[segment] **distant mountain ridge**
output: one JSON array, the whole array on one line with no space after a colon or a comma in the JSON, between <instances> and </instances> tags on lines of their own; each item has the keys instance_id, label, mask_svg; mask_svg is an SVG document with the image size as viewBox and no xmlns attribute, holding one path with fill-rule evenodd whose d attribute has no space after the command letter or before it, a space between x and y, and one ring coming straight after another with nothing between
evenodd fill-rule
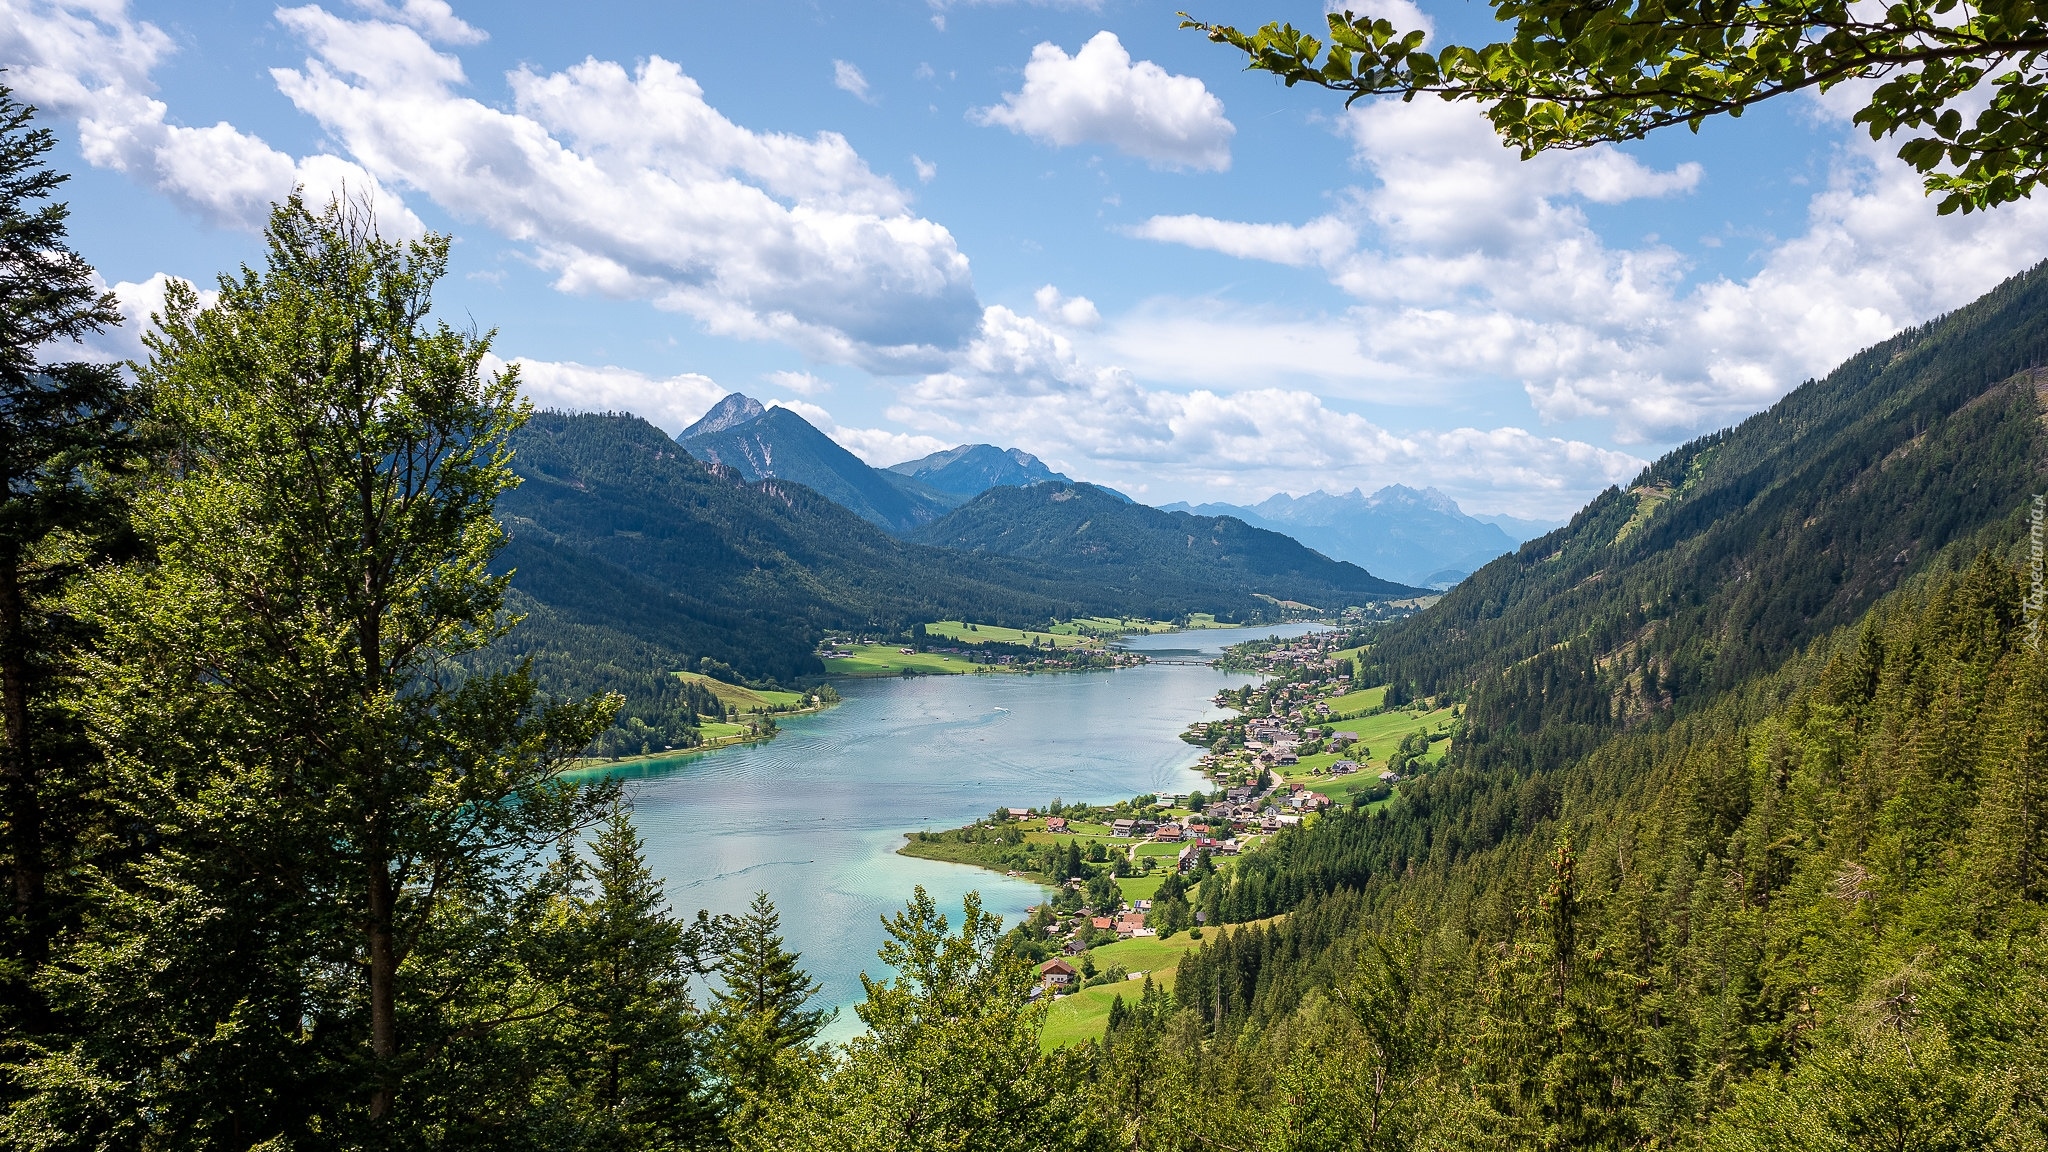
<instances>
[{"instance_id":1,"label":"distant mountain ridge","mask_svg":"<svg viewBox=\"0 0 2048 1152\"><path fill-rule=\"evenodd\" d=\"M1130 592L1189 600L1199 588L1229 587L1247 596L1269 596L1329 609L1423 594L1425 589L1381 578L1357 565L1330 559L1284 533L1261 528L1232 516L1208 517L1138 505L1094 484L1049 481L1027 487L993 487L941 520L917 529L911 540L983 556L1033 560L1071 573L1100 572Z\"/></svg>"},{"instance_id":2,"label":"distant mountain ridge","mask_svg":"<svg viewBox=\"0 0 2048 1152\"><path fill-rule=\"evenodd\" d=\"M751 398L733 392L676 439L698 460L731 468L747 481L781 479L804 485L879 527L899 535L939 518L962 500L911 478L871 467L792 410L763 407Z\"/></svg>"},{"instance_id":3,"label":"distant mountain ridge","mask_svg":"<svg viewBox=\"0 0 2048 1152\"><path fill-rule=\"evenodd\" d=\"M1298 497L1281 493L1250 507L1221 503L1167 505L1165 510L1238 517L1248 524L1289 535L1332 558L1356 563L1386 578L1423 586L1447 587L1533 535L1554 526L1502 517L1512 528L1464 513L1453 500L1435 489L1390 485L1367 497L1359 489L1340 495L1317 491Z\"/></svg>"},{"instance_id":4,"label":"distant mountain ridge","mask_svg":"<svg viewBox=\"0 0 2048 1152\"><path fill-rule=\"evenodd\" d=\"M938 490L969 499L993 487L1021 486L1050 481L1071 482L1069 477L1053 471L1035 456L1020 449L1002 449L987 443L961 446L890 466L887 471L905 476Z\"/></svg>"}]
</instances>

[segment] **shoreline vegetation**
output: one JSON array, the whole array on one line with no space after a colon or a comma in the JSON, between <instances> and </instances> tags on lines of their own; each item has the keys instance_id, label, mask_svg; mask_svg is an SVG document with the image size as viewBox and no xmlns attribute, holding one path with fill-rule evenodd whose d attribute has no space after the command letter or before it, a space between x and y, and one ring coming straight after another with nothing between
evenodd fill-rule
<instances>
[{"instance_id":1,"label":"shoreline vegetation","mask_svg":"<svg viewBox=\"0 0 2048 1152\"><path fill-rule=\"evenodd\" d=\"M743 685L701 672L671 672L691 699L709 700L717 712L701 712L687 732L697 738L695 743L675 743L675 735L662 736L651 728L640 734L640 750L583 756L574 764L574 771L601 771L656 759L690 755L773 739L779 733L778 718L815 714L840 702L831 680L934 675L1095 671L1143 665L1145 656L1115 649L1112 642L1126 635L1248 627L1219 621L1211 614L1194 614L1172 622L1139 618L1083 617L1053 623L1042 629L1024 629L954 620L915 625L899 637L864 636L827 638L817 651L827 670L825 678L813 687L796 690Z\"/></svg>"},{"instance_id":2,"label":"shoreline vegetation","mask_svg":"<svg viewBox=\"0 0 2048 1152\"><path fill-rule=\"evenodd\" d=\"M1212 701L1236 715L1190 726L1182 740L1208 749L1195 767L1211 779L1214 789L1179 795L1142 795L1107 805L1069 804L1057 799L1042 807L1000 809L962 828L909 831L896 852L909 857L977 867L1042 885L1048 898L1010 931L1010 944L1051 972L1057 960L1072 968L1071 984L1043 986L1054 996L1040 1040L1047 1050L1101 1039L1121 1012L1150 997L1171 994L1182 959L1225 932L1279 918L1225 914L1223 895L1243 860L1254 860L1287 830L1305 827L1331 806L1375 812L1395 802L1397 783L1367 769L1380 766L1394 777L1432 767L1447 751L1457 710L1423 701L1389 705L1387 686L1352 687L1362 635L1337 623L1329 631L1292 639L1261 637L1230 646L1216 664L1259 674L1263 682L1221 692ZM1345 723L1343 737L1319 724L1325 720ZM927 631L952 635L961 627L950 622Z\"/></svg>"}]
</instances>

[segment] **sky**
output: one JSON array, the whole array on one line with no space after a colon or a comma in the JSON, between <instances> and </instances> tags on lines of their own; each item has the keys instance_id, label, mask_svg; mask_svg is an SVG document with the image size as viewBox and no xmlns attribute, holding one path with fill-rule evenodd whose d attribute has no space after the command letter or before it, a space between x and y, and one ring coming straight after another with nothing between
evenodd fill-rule
<instances>
[{"instance_id":1,"label":"sky","mask_svg":"<svg viewBox=\"0 0 2048 1152\"><path fill-rule=\"evenodd\" d=\"M130 358L170 276L200 284L260 258L268 205L293 189L371 198L387 235L451 234L454 254L436 303L451 323L493 330L538 406L632 412L674 433L731 390L795 410L876 466L975 441L1023 448L1069 476L1111 485L1146 502L1252 502L1274 493L1435 486L1470 511L1558 519L1675 445L1743 418L1872 342L1961 305L2048 255L2048 206L2035 202L1942 219L1894 150L1851 128L1857 93L1787 97L1744 116L1631 144L1518 160L1470 104L1342 101L1245 71L1236 52L1178 27L1177 7L1217 23L1321 25L1315 3L907 0L868 3L359 0L280 6L236 0L0 0L0 76L57 131L76 248L93 262L131 319L88 354ZM1488 8L1433 0L1377 0L1376 12L1441 41L1497 38Z\"/></svg>"}]
</instances>

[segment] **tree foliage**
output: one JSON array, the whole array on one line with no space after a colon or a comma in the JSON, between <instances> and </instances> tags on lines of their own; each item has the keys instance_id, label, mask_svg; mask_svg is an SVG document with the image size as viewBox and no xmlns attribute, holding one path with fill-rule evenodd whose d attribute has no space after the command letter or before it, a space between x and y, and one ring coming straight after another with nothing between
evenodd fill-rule
<instances>
[{"instance_id":1,"label":"tree foliage","mask_svg":"<svg viewBox=\"0 0 2048 1152\"><path fill-rule=\"evenodd\" d=\"M1989 208L2030 195L2048 169L2048 66L2048 18L2030 3L1917 0L1872 7L1836 0L1620 0L1591 4L1562 0L1491 0L1495 17L1514 26L1510 38L1481 46L1448 45L1429 52L1424 31L1398 28L1384 18L1335 11L1327 17L1328 42L1279 22L1250 33L1189 19L1183 23L1245 53L1251 69L1345 93L1348 102L1372 95L1433 96L1482 104L1498 133L1524 155L1631 139L1680 123L1696 132L1712 116L1737 116L1758 103L1784 94L1875 81L1853 120L1877 139L1907 133L1898 155L1922 174L1942 213Z\"/></svg>"}]
</instances>

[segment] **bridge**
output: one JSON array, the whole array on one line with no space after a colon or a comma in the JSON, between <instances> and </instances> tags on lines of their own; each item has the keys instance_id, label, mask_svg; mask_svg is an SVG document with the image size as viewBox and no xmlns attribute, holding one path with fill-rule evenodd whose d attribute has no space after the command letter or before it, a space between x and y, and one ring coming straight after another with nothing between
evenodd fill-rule
<instances>
[{"instance_id":1,"label":"bridge","mask_svg":"<svg viewBox=\"0 0 2048 1152\"><path fill-rule=\"evenodd\" d=\"M1209 666L1215 662L1211 660L1184 658L1154 658L1148 657L1146 663L1171 666L1182 666L1205 667Z\"/></svg>"}]
</instances>

